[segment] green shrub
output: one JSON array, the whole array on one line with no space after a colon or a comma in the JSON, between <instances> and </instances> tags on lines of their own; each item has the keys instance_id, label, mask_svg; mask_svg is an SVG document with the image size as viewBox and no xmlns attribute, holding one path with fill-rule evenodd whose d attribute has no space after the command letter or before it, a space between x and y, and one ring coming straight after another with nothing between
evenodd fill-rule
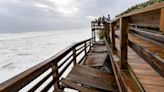
<instances>
[{"instance_id":1,"label":"green shrub","mask_svg":"<svg viewBox=\"0 0 164 92\"><path fill-rule=\"evenodd\" d=\"M103 39L105 35L105 32L103 30L99 30L101 31L98 31L99 39Z\"/></svg>"}]
</instances>

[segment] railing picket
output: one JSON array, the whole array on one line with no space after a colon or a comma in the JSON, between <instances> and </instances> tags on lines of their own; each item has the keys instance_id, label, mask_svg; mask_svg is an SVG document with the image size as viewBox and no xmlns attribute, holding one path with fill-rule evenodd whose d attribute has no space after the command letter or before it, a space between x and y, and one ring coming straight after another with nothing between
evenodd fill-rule
<instances>
[{"instance_id":1,"label":"railing picket","mask_svg":"<svg viewBox=\"0 0 164 92\"><path fill-rule=\"evenodd\" d=\"M76 65L76 61L77 63L76 58L76 48L74 48L73 51L73 59L74 65Z\"/></svg>"}]
</instances>

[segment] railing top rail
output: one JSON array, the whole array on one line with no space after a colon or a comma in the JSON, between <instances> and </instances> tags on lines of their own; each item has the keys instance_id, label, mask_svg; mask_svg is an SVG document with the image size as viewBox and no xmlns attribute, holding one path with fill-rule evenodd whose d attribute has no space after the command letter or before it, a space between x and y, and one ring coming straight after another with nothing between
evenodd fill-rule
<instances>
[{"instance_id":1,"label":"railing top rail","mask_svg":"<svg viewBox=\"0 0 164 92\"><path fill-rule=\"evenodd\" d=\"M82 44L91 40L92 39L94 38L91 38L77 43L75 43L69 46L65 49L55 55L50 58L49 58L38 64L25 71L10 79L6 81L1 84L0 85L0 91L5 89L8 88L13 88L13 85L22 85L18 87L20 88L15 88L18 89L24 87L26 85L38 76L51 67L51 63L58 63L58 61L59 61L71 51L76 47Z\"/></svg>"},{"instance_id":2,"label":"railing top rail","mask_svg":"<svg viewBox=\"0 0 164 92\"><path fill-rule=\"evenodd\" d=\"M139 14L151 11L156 10L163 8L164 8L164 2L162 2L160 3L154 4L150 6L146 7L145 8L136 10L126 14L120 15L122 16L117 17L114 19L110 21L106 21L106 22L111 23L118 21L120 18L124 17L128 17Z\"/></svg>"}]
</instances>

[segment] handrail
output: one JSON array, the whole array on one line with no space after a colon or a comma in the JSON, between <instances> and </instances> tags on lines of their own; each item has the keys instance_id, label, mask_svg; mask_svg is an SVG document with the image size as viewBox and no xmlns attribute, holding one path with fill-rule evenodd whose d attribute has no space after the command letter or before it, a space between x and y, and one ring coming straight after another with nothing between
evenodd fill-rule
<instances>
[{"instance_id":1,"label":"handrail","mask_svg":"<svg viewBox=\"0 0 164 92\"><path fill-rule=\"evenodd\" d=\"M111 23L115 22L121 18L125 17L129 17L135 15L147 12L159 9L164 8L164 2L160 2L162 3L155 4L148 7L145 7L145 8L133 11L126 14L120 15L122 16L117 17L114 19L110 21L106 21L107 23Z\"/></svg>"},{"instance_id":2,"label":"handrail","mask_svg":"<svg viewBox=\"0 0 164 92\"><path fill-rule=\"evenodd\" d=\"M123 92L123 88L121 86L119 79L120 76L118 76L118 72L119 72L117 68L118 68L116 64L115 65L114 60L113 56L112 58L113 54L108 43L106 38L104 37L105 44L107 48L108 53L111 63L111 64L113 71L116 81L119 91L119 92Z\"/></svg>"},{"instance_id":3,"label":"handrail","mask_svg":"<svg viewBox=\"0 0 164 92\"><path fill-rule=\"evenodd\" d=\"M38 77L49 69L53 69L52 70L51 74L49 74L43 78L44 80L45 81L40 80L42 81L38 82L43 84L50 76L50 75L53 76L53 80L47 85L47 88L43 89L43 91L47 90L55 83L59 82L59 77L61 77L61 76L72 62L73 62L74 59L69 60L70 57L76 58L77 56L77 55L74 57L73 54L69 55L69 53L70 53L79 46L83 44L86 44L90 46L85 47L85 45L83 45L85 49L83 49L84 52L87 47L88 47L90 48L93 44L93 38L91 38L77 43L75 43L58 53L50 58L46 60L25 71L10 79L6 81L1 84L0 85L0 92L16 92L22 89L23 88ZM63 63L58 66L57 63L67 56L67 55L70 56L66 58L64 62L69 61L69 64L66 65L66 68L64 65L64 70L63 68L59 74L59 68L65 64ZM41 84L37 84L30 90L36 90ZM54 77L54 73L57 73L56 77L55 75ZM78 50L75 50L75 54L77 52ZM79 54L83 52L81 50ZM86 56L84 55L82 58L83 58ZM77 62L73 63L75 64L79 62ZM92 44L91 42L92 40ZM80 62L82 61L78 61Z\"/></svg>"}]
</instances>

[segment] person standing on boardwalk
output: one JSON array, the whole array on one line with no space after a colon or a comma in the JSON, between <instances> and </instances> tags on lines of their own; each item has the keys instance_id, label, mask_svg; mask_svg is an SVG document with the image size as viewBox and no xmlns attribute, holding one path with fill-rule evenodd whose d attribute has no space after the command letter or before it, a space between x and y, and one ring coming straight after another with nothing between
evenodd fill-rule
<instances>
[{"instance_id":1,"label":"person standing on boardwalk","mask_svg":"<svg viewBox=\"0 0 164 92\"><path fill-rule=\"evenodd\" d=\"M110 15L108 13L108 21L112 20L110 19Z\"/></svg>"}]
</instances>

